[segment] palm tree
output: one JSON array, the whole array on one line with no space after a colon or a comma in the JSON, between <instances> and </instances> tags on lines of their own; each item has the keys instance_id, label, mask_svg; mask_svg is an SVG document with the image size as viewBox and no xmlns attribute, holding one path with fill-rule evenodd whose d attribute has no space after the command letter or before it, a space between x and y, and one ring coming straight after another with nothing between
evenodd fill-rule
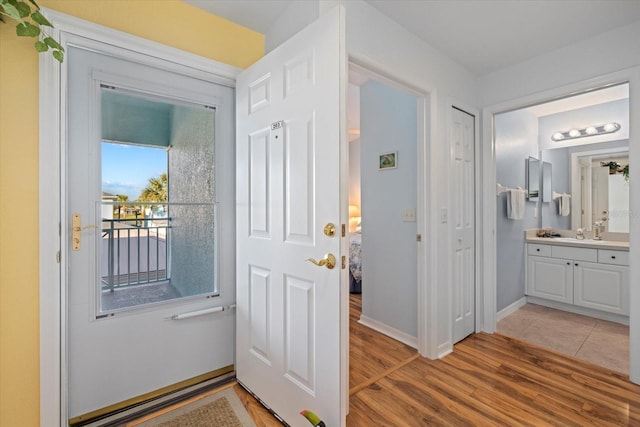
<instances>
[{"instance_id":1,"label":"palm tree","mask_svg":"<svg viewBox=\"0 0 640 427\"><path fill-rule=\"evenodd\" d=\"M114 211L117 212L118 217L121 218L122 216L122 207L123 206L118 203L114 204ZM129 198L128 197L127 195L123 195L119 194L117 195L116 196L116 202L123 202L127 202Z\"/></svg>"},{"instance_id":2,"label":"palm tree","mask_svg":"<svg viewBox=\"0 0 640 427\"><path fill-rule=\"evenodd\" d=\"M168 178L167 173L163 173L158 177L154 177L150 178L147 187L144 188L138 198L138 201L147 202L166 202L168 199Z\"/></svg>"}]
</instances>

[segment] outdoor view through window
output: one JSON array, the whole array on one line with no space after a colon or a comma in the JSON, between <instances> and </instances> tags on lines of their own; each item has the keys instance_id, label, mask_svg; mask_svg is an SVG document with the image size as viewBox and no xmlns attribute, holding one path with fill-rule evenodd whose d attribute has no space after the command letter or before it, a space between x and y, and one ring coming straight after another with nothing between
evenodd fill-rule
<instances>
[{"instance_id":1,"label":"outdoor view through window","mask_svg":"<svg viewBox=\"0 0 640 427\"><path fill-rule=\"evenodd\" d=\"M98 308L102 314L184 297L216 294L214 174L214 122L215 110L163 100L153 99L103 86L102 93L102 191L101 208L102 224L100 244L98 249L100 278Z\"/></svg>"}]
</instances>

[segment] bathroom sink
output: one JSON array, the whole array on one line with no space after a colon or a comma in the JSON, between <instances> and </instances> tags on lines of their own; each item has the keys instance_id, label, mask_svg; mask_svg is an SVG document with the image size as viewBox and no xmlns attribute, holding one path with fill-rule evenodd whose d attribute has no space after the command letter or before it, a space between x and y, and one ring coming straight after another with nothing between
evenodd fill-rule
<instances>
[{"instance_id":1,"label":"bathroom sink","mask_svg":"<svg viewBox=\"0 0 640 427\"><path fill-rule=\"evenodd\" d=\"M574 237L554 237L556 238L552 238L552 240L562 242L576 243L583 244L602 244L603 240L587 239L578 239Z\"/></svg>"}]
</instances>

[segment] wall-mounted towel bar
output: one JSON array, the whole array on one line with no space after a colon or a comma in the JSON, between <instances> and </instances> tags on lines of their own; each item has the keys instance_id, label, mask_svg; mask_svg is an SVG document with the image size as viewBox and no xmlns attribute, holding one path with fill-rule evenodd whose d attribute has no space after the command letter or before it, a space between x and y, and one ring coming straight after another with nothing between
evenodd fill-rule
<instances>
[{"instance_id":1,"label":"wall-mounted towel bar","mask_svg":"<svg viewBox=\"0 0 640 427\"><path fill-rule=\"evenodd\" d=\"M496 196L500 196L502 194L514 189L511 188L502 186L500 183L497 183L496 188ZM518 190L522 190L522 188L521 187L517 187Z\"/></svg>"},{"instance_id":2,"label":"wall-mounted towel bar","mask_svg":"<svg viewBox=\"0 0 640 427\"><path fill-rule=\"evenodd\" d=\"M571 195L566 193L561 193L553 192L552 195L552 199L555 200L559 199L559 198L564 196L569 197L571 197Z\"/></svg>"}]
</instances>

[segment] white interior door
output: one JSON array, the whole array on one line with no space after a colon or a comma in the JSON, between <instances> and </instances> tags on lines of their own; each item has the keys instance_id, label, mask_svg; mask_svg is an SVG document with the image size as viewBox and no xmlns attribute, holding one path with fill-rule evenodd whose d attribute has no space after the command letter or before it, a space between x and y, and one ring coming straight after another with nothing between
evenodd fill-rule
<instances>
[{"instance_id":1,"label":"white interior door","mask_svg":"<svg viewBox=\"0 0 640 427\"><path fill-rule=\"evenodd\" d=\"M338 6L290 39L239 75L237 79L237 209L237 343L236 368L238 380L291 426L305 426L309 423L298 413L304 409L314 410L329 426L343 426L345 416L341 412L341 380L340 347L341 334L340 301L341 256L340 209L340 159L342 110L340 103L345 66L341 10ZM338 263L333 269L315 265L307 260L326 258L325 254L334 255ZM328 237L323 230L328 223L336 224L336 234Z\"/></svg>"},{"instance_id":2,"label":"white interior door","mask_svg":"<svg viewBox=\"0 0 640 427\"><path fill-rule=\"evenodd\" d=\"M68 152L64 162L65 208L70 217L70 241L65 249L68 279L66 301L68 324L66 340L68 348L68 412L70 420L81 421L103 409L195 377L205 376L234 364L234 312L224 311L178 320L173 316L235 303L233 233L234 186L213 184L233 182L235 152L232 147L233 123L233 89L91 51L70 47L68 51ZM130 150L162 145L168 159L168 202L134 203L132 195L119 214L105 197L101 174L104 140L122 143ZM139 163L121 170L123 176L142 167ZM106 136L109 121L116 123L111 129L120 136ZM176 291L168 297L157 298L157 292ZM218 227L218 217L225 218L227 227ZM151 117L163 116L159 122Z\"/></svg>"},{"instance_id":3,"label":"white interior door","mask_svg":"<svg viewBox=\"0 0 640 427\"><path fill-rule=\"evenodd\" d=\"M474 148L475 144L475 117L456 108L452 108L452 121L451 125L453 158L453 201L452 205L454 234L453 251L453 312L454 316L453 329L453 343L457 342L472 333L475 327L475 186Z\"/></svg>"}]
</instances>

